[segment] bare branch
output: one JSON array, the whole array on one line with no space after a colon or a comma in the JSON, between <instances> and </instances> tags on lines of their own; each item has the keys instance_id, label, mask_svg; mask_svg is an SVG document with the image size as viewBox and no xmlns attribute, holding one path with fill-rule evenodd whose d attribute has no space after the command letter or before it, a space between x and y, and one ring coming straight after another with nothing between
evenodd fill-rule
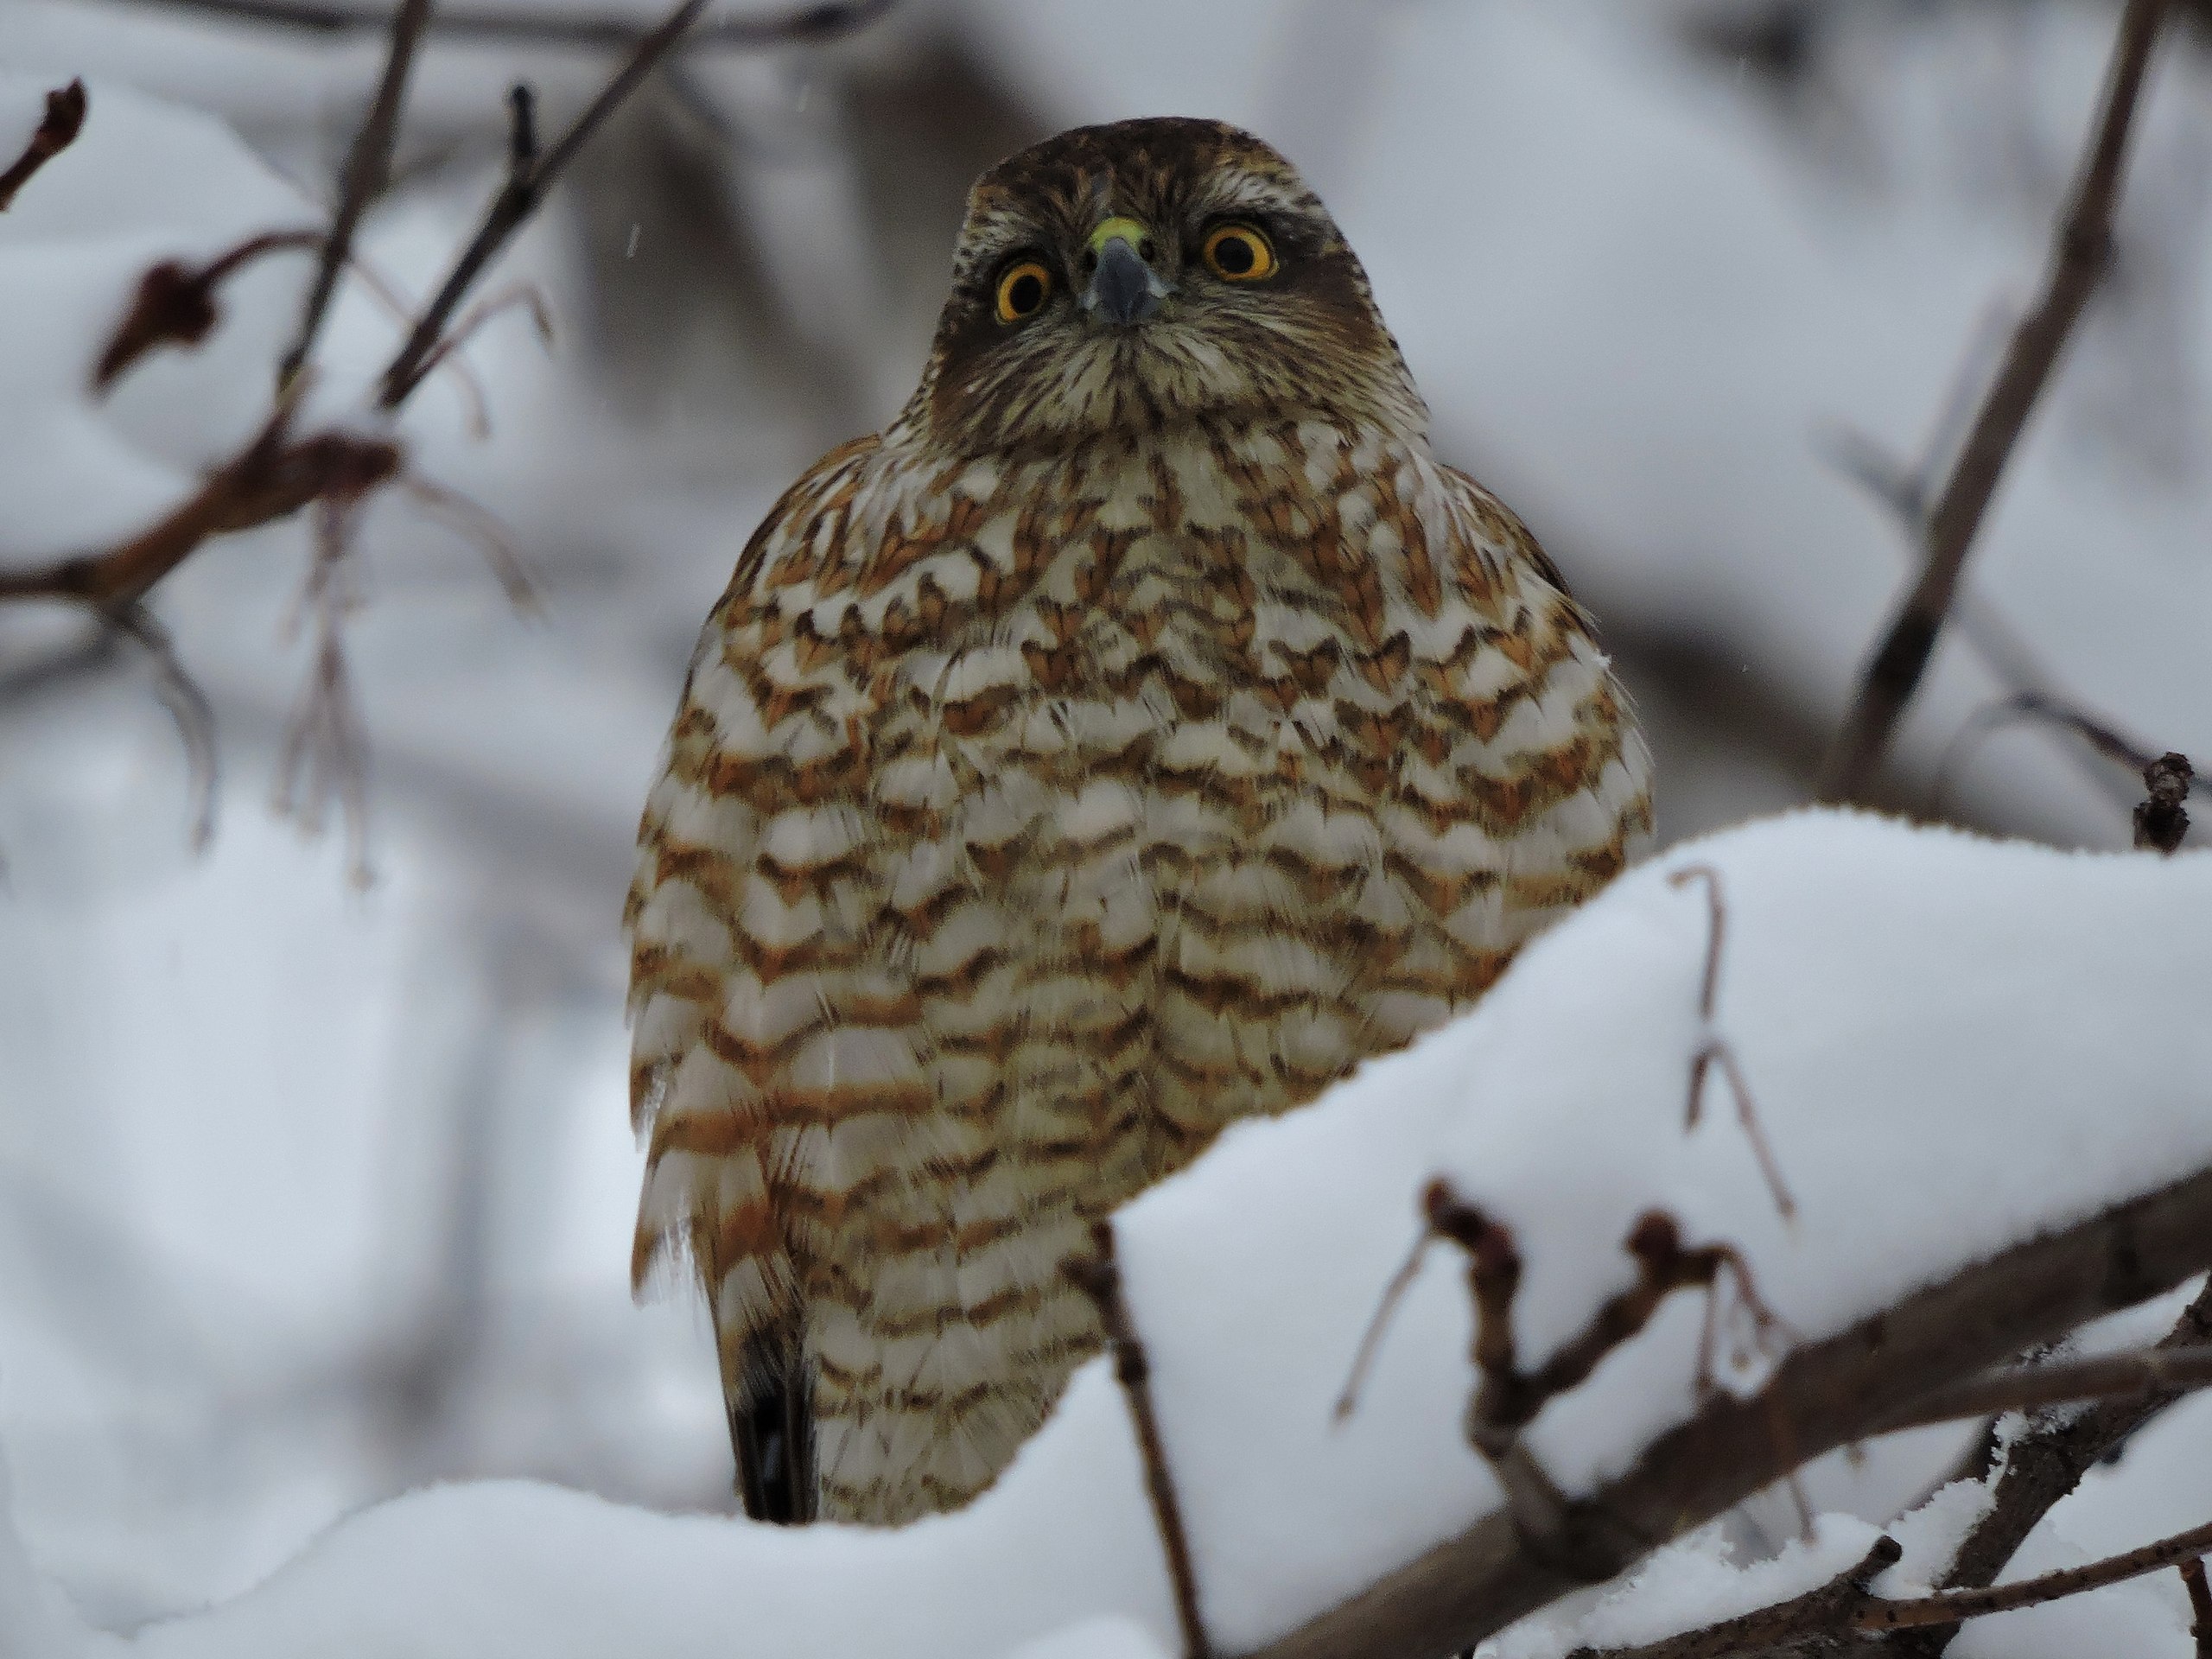
<instances>
[{"instance_id":1,"label":"bare branch","mask_svg":"<svg viewBox=\"0 0 2212 1659\"><path fill-rule=\"evenodd\" d=\"M1209 1659L1211 1649L1204 1624L1188 1541L1150 1393L1148 1360L1130 1318L1122 1288L1112 1224L1103 1219L1091 1224L1094 1256L1069 1262L1064 1268L1071 1281L1093 1300L1128 1402L1143 1461L1147 1491L1171 1577L1187 1659Z\"/></svg>"},{"instance_id":2,"label":"bare branch","mask_svg":"<svg viewBox=\"0 0 2212 1659\"><path fill-rule=\"evenodd\" d=\"M148 529L111 550L24 570L0 571L0 601L38 599L72 601L100 609L135 602L213 536L257 527L289 516L315 500L359 499L393 478L402 467L402 453L392 442L332 430L292 438L289 427L300 382L241 454L210 475L197 492Z\"/></svg>"},{"instance_id":3,"label":"bare branch","mask_svg":"<svg viewBox=\"0 0 2212 1659\"><path fill-rule=\"evenodd\" d=\"M142 602L133 600L103 607L99 613L105 625L136 643L147 657L156 674L157 694L175 724L187 763L189 791L193 804L189 842L195 853L204 851L212 841L214 828L219 774L213 709L204 693L184 668L168 631Z\"/></svg>"},{"instance_id":4,"label":"bare branch","mask_svg":"<svg viewBox=\"0 0 2212 1659\"><path fill-rule=\"evenodd\" d=\"M1885 1535L1878 1538L1861 1560L1830 1582L1784 1602L1671 1637L1629 1648L1575 1649L1567 1659L1726 1659L1793 1643L1812 1632L1845 1630L1858 1610L1870 1599L1869 1585L1902 1557L1902 1547Z\"/></svg>"},{"instance_id":5,"label":"bare branch","mask_svg":"<svg viewBox=\"0 0 2212 1659\"><path fill-rule=\"evenodd\" d=\"M2129 0L2121 17L2099 116L2069 206L2059 226L2043 294L2013 333L2007 353L1925 526L1922 571L1863 671L1857 695L1824 764L1821 798L1841 803L1861 796L1925 670L1952 603L1967 553L2021 432L2087 302L2109 263L2114 213L2126 148L2143 81L2171 0Z\"/></svg>"},{"instance_id":6,"label":"bare branch","mask_svg":"<svg viewBox=\"0 0 2212 1659\"><path fill-rule=\"evenodd\" d=\"M491 203L478 230L385 373L378 402L385 409L397 408L423 378L448 320L478 276L537 207L547 188L606 119L675 47L707 5L709 0L682 0L658 28L645 36L582 113L542 157L526 152L519 137L529 105L526 99L516 101L518 137L512 148L509 176Z\"/></svg>"},{"instance_id":7,"label":"bare branch","mask_svg":"<svg viewBox=\"0 0 2212 1659\"><path fill-rule=\"evenodd\" d=\"M386 187L409 75L420 38L431 14L430 0L399 0L390 17L390 42L382 76L355 137L341 175L339 195L294 340L280 359L277 379L280 389L289 383L305 365L321 329L340 276L348 261L355 232L363 213Z\"/></svg>"},{"instance_id":8,"label":"bare branch","mask_svg":"<svg viewBox=\"0 0 2212 1659\"><path fill-rule=\"evenodd\" d=\"M1622 1570L1662 1543L1700 1525L1811 1459L1868 1434L1948 1380L1980 1373L2107 1312L2156 1296L2212 1265L2212 1169L2086 1220L2024 1242L1914 1294L1838 1335L1796 1347L1778 1362L1768 1386L1753 1400L1715 1392L1688 1421L1651 1443L1628 1473L1568 1504L1579 1535L1605 1554L1585 1565ZM1433 1659L1459 1651L1580 1586L1585 1578L1528 1546L1512 1515L1500 1510L1265 1649L1254 1659Z\"/></svg>"},{"instance_id":9,"label":"bare branch","mask_svg":"<svg viewBox=\"0 0 2212 1659\"><path fill-rule=\"evenodd\" d=\"M1669 876L1669 885L1680 888L1694 880L1702 880L1707 894L1709 933L1700 994L1700 1037L1688 1074L1685 1128L1693 1130L1700 1121L1705 1084L1710 1071L1718 1065L1737 1103L1739 1123L1750 1142L1778 1211L1786 1219L1795 1219L1796 1205L1764 1130L1748 1083L1732 1050L1714 1025L1719 976L1726 937L1726 911L1719 870L1705 863L1681 867Z\"/></svg>"},{"instance_id":10,"label":"bare branch","mask_svg":"<svg viewBox=\"0 0 2212 1659\"><path fill-rule=\"evenodd\" d=\"M569 12L463 9L442 10L430 22L430 35L455 43L506 43L587 49L624 50L635 47L645 32L634 18ZM826 43L867 27L891 10L897 0L848 0L843 3L814 4L777 15L731 19L702 27L689 38L687 47L761 51L783 46ZM343 4L340 0L130 0L131 3L264 26L335 35L379 31L389 25L390 13L370 4Z\"/></svg>"},{"instance_id":11,"label":"bare branch","mask_svg":"<svg viewBox=\"0 0 2212 1659\"><path fill-rule=\"evenodd\" d=\"M0 174L0 212L6 212L21 189L48 162L71 144L80 132L88 108L88 96L81 79L73 79L67 86L47 93L44 116L22 154Z\"/></svg>"},{"instance_id":12,"label":"bare branch","mask_svg":"<svg viewBox=\"0 0 2212 1659\"><path fill-rule=\"evenodd\" d=\"M2010 1444L1986 1512L1967 1531L1942 1580L1942 1588L1976 1588L1992 1584L2050 1509L2076 1487L2083 1475L2153 1416L2181 1397L2181 1389L2161 1387L2151 1394L2113 1399L2070 1418L2044 1424ZM2212 1282L2209 1282L2157 1346L2164 1352L2212 1346ZM1884 1641L1884 1651L1908 1659L1936 1659L1949 1642L1952 1626L1904 1631Z\"/></svg>"},{"instance_id":13,"label":"bare branch","mask_svg":"<svg viewBox=\"0 0 2212 1659\"><path fill-rule=\"evenodd\" d=\"M201 344L220 321L221 313L215 296L222 283L248 264L272 252L313 250L323 241L321 233L310 229L266 232L245 240L197 270L175 261L162 261L148 270L141 280L130 308L114 330L95 367L92 385L102 393L148 353L165 346L189 347Z\"/></svg>"},{"instance_id":14,"label":"bare branch","mask_svg":"<svg viewBox=\"0 0 2212 1659\"><path fill-rule=\"evenodd\" d=\"M2212 1522L2128 1552L2089 1564L1991 1588L1948 1591L1910 1600L1872 1599L1852 1620L1854 1628L1868 1631L1954 1624L1962 1618L1986 1616L2048 1602L2139 1577L2187 1560L2195 1560L2212 1546Z\"/></svg>"},{"instance_id":15,"label":"bare branch","mask_svg":"<svg viewBox=\"0 0 2212 1659\"><path fill-rule=\"evenodd\" d=\"M2170 1396L2212 1386L2212 1345L2176 1349L2152 1349L2047 1364L2011 1368L1948 1385L1928 1395L1879 1427L1882 1433L2100 1398Z\"/></svg>"},{"instance_id":16,"label":"bare branch","mask_svg":"<svg viewBox=\"0 0 2212 1659\"><path fill-rule=\"evenodd\" d=\"M2202 1558L2199 1556L2182 1561L2180 1571L2190 1601L2192 1613L2191 1635L2197 1659L2212 1659L2212 1586L2208 1585Z\"/></svg>"}]
</instances>

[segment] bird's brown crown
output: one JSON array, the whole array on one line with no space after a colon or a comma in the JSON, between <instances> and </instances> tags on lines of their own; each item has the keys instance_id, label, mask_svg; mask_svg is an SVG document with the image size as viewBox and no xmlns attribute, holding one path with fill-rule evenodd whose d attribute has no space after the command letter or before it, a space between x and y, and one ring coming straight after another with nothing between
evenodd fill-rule
<instances>
[{"instance_id":1,"label":"bird's brown crown","mask_svg":"<svg viewBox=\"0 0 2212 1659\"><path fill-rule=\"evenodd\" d=\"M1219 122L1163 117L1071 130L1018 153L986 173L974 187L929 365L894 433L962 454L1058 448L1112 435L1135 436L1203 420L1319 417L1421 435L1427 416L1357 259L1325 210L1281 155L1250 135Z\"/></svg>"}]
</instances>

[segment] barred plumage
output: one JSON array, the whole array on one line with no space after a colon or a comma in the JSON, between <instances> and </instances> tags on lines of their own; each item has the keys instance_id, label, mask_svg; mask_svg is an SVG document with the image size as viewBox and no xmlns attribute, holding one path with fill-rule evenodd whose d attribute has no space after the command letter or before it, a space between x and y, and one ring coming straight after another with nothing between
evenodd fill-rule
<instances>
[{"instance_id":1,"label":"barred plumage","mask_svg":"<svg viewBox=\"0 0 2212 1659\"><path fill-rule=\"evenodd\" d=\"M961 1503L992 1480L1098 1340L1090 1306L1059 1272L1094 1218L1197 1155L1231 1119L1288 1109L1478 996L1529 934L1619 870L1649 823L1647 755L1583 617L1527 532L1495 499L1431 456L1423 412L1348 248L1280 156L1212 123L1150 121L1077 131L1014 159L978 184L931 369L900 421L823 459L754 535L703 635L645 821L632 899L634 1110L652 1137L635 1268L687 1250L711 1297L748 1510L891 1523ZM1160 229L1142 257L1167 297L1124 321L1074 304L1087 239L1109 218ZM1280 282L1206 282L1192 243L1229 213L1282 247ZM1036 324L988 316L993 278L1037 249L1066 295Z\"/></svg>"}]
</instances>

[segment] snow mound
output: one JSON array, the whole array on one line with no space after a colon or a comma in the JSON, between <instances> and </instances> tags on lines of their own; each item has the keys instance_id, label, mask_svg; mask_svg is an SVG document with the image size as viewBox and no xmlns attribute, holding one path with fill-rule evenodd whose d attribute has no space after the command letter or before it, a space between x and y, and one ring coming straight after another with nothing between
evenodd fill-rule
<instances>
[{"instance_id":1,"label":"snow mound","mask_svg":"<svg viewBox=\"0 0 2212 1659\"><path fill-rule=\"evenodd\" d=\"M1655 1205L1677 1215L1691 1242L1732 1242L1796 1339L1815 1340L1998 1249L2212 1165L2212 1024L2201 1016L2212 987L2212 857L2064 854L1847 814L1805 812L1692 843L1627 877L1534 945L1477 1011L1282 1121L1241 1125L1198 1165L1133 1204L1117 1220L1123 1268L1190 1529L1206 1620L1220 1649L1246 1649L1294 1627L1495 1508L1496 1487L1461 1438L1470 1323L1458 1263L1437 1249L1395 1318L1355 1415L1339 1427L1331 1410L1378 1295L1415 1236L1415 1195L1437 1173L1513 1229L1527 1267L1516 1311L1525 1362L1540 1357L1631 1278L1621 1239ZM531 1654L548 1659L634 1649L664 1656L844 1653L1129 1655L1179 1646L1123 1404L1103 1364L1093 1363L1000 1484L965 1512L893 1532L779 1529L637 1511L553 1488L505 1482L422 1491L353 1516L260 1588L224 1606L144 1630L130 1645L150 1659ZM1599 1484L1694 1408L1700 1299L1687 1294L1534 1425L1531 1446L1570 1491ZM1865 1526L1832 1519L1811 1547L1738 1574L1708 1538L1654 1558L1605 1614L1623 1631L1788 1593L1864 1553ZM1717 1071L1695 1130L1684 1130L1690 1058L1716 1036L1737 1058L1796 1213L1786 1217ZM1691 866L1712 871L1726 912L1713 1031L1699 1014L1709 930L1706 876L1675 880Z\"/></svg>"}]
</instances>

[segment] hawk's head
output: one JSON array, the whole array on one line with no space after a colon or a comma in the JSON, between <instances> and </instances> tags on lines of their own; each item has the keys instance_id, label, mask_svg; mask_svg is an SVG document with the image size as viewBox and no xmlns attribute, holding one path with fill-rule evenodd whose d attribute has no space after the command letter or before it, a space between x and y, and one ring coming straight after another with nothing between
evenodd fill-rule
<instances>
[{"instance_id":1,"label":"hawk's head","mask_svg":"<svg viewBox=\"0 0 2212 1659\"><path fill-rule=\"evenodd\" d=\"M1143 434L1198 418L1324 416L1414 435L1427 416L1357 259L1325 210L1281 155L1249 135L1219 122L1154 118L1070 130L1001 162L974 186L927 371L900 423L962 454L1056 448L1110 433Z\"/></svg>"}]
</instances>

